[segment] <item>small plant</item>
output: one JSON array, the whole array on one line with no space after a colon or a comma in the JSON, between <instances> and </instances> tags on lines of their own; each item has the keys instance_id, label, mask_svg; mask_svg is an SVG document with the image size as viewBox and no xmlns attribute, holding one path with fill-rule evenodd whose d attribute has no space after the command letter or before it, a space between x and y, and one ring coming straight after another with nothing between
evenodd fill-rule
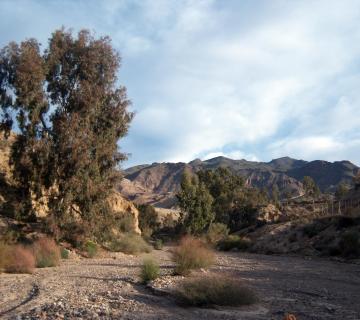
<instances>
[{"instance_id":1,"label":"small plant","mask_svg":"<svg viewBox=\"0 0 360 320\"><path fill-rule=\"evenodd\" d=\"M146 283L159 277L160 271L159 265L152 259L147 259L145 260L144 261L141 270L141 276L140 274L143 283Z\"/></svg>"},{"instance_id":2,"label":"small plant","mask_svg":"<svg viewBox=\"0 0 360 320\"><path fill-rule=\"evenodd\" d=\"M157 250L162 250L163 246L163 241L161 239L157 239L154 244L154 248Z\"/></svg>"},{"instance_id":3,"label":"small plant","mask_svg":"<svg viewBox=\"0 0 360 320\"><path fill-rule=\"evenodd\" d=\"M91 258L95 257L98 251L98 247L96 243L90 240L89 240L85 243L84 247L88 257Z\"/></svg>"},{"instance_id":4,"label":"small plant","mask_svg":"<svg viewBox=\"0 0 360 320\"><path fill-rule=\"evenodd\" d=\"M71 252L67 249L63 247L61 249L61 258L64 259L69 259L69 254Z\"/></svg>"},{"instance_id":5,"label":"small plant","mask_svg":"<svg viewBox=\"0 0 360 320\"><path fill-rule=\"evenodd\" d=\"M1 263L4 270L9 273L32 273L34 269L35 265L35 260L34 256L31 251L19 245L13 246L7 246L4 250L2 254L2 261Z\"/></svg>"},{"instance_id":6,"label":"small plant","mask_svg":"<svg viewBox=\"0 0 360 320\"><path fill-rule=\"evenodd\" d=\"M150 245L146 243L146 241L140 236L135 234L131 234L129 233L130 234L125 234L121 236L122 237L118 239L111 242L109 246L110 251L118 252L122 252L128 254L137 254L145 252L147 253L151 252L152 249Z\"/></svg>"},{"instance_id":7,"label":"small plant","mask_svg":"<svg viewBox=\"0 0 360 320\"><path fill-rule=\"evenodd\" d=\"M355 231L348 231L343 234L341 240L339 244L341 251L344 256L356 256L360 254L360 234L359 232L354 230Z\"/></svg>"},{"instance_id":8,"label":"small plant","mask_svg":"<svg viewBox=\"0 0 360 320\"><path fill-rule=\"evenodd\" d=\"M192 269L197 269L204 268L208 267L214 263L215 257L213 251L208 248L203 242L198 239L188 236L186 236L181 240L179 245L173 252L172 258L176 265L175 271L177 274L186 275L190 273Z\"/></svg>"},{"instance_id":9,"label":"small plant","mask_svg":"<svg viewBox=\"0 0 360 320\"><path fill-rule=\"evenodd\" d=\"M213 245L215 245L219 242L225 239L228 235L229 231L228 227L224 224L220 223L215 223L211 224L208 230L206 237L209 243Z\"/></svg>"},{"instance_id":10,"label":"small plant","mask_svg":"<svg viewBox=\"0 0 360 320\"><path fill-rule=\"evenodd\" d=\"M250 241L239 236L235 235L231 235L227 237L227 238L220 242L218 246L220 250L226 251L235 250L244 251L250 247Z\"/></svg>"},{"instance_id":11,"label":"small plant","mask_svg":"<svg viewBox=\"0 0 360 320\"><path fill-rule=\"evenodd\" d=\"M201 307L218 305L219 306L234 306L249 305L257 302L258 298L253 291L245 286L238 280L223 276L208 275L199 277L191 278L182 283L176 292L176 296L180 304L187 306L196 306Z\"/></svg>"},{"instance_id":12,"label":"small plant","mask_svg":"<svg viewBox=\"0 0 360 320\"><path fill-rule=\"evenodd\" d=\"M36 266L40 268L47 267L53 267L59 265L60 261L61 255L59 248L56 244L54 240L49 238L41 238L35 242L33 246L33 250L36 261Z\"/></svg>"}]
</instances>

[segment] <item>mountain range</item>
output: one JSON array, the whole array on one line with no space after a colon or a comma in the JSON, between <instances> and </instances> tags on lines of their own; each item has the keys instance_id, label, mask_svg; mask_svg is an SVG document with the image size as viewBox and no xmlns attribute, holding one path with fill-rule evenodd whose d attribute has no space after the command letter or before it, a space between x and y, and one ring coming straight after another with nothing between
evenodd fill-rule
<instances>
[{"instance_id":1,"label":"mountain range","mask_svg":"<svg viewBox=\"0 0 360 320\"><path fill-rule=\"evenodd\" d=\"M123 195L137 203L151 204L158 207L169 208L173 207L176 203L176 199L175 195L180 187L181 178L185 169L195 172L199 170L214 169L221 167L225 167L244 177L247 185L259 188L263 188L270 192L275 184L283 197L287 192L294 196L301 195L304 193L302 181L305 176L309 176L313 178L322 192L334 192L339 183L343 182L350 185L354 176L358 172L359 167L349 161L342 161L330 162L321 160L309 161L299 160L286 157L275 159L269 162L259 162L243 160L235 160L221 156L203 161L198 158L188 163L179 162L177 163L157 163L140 165L128 168L123 171L124 178L119 185L118 188Z\"/></svg>"}]
</instances>

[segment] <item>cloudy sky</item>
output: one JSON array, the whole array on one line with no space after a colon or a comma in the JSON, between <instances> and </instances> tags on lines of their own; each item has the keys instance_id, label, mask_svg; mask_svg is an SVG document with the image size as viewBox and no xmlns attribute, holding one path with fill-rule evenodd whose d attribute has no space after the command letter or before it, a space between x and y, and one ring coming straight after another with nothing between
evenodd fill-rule
<instances>
[{"instance_id":1,"label":"cloudy sky","mask_svg":"<svg viewBox=\"0 0 360 320\"><path fill-rule=\"evenodd\" d=\"M274 158L286 156L308 160L323 159L331 161L348 159L360 165L360 1L334 0L285 1L259 0L195 0L191 1L173 0L134 0L32 1L0 0L0 47L12 40L19 41L34 36L45 45L52 31L62 26L76 29L87 28L99 35L109 35L123 59L118 79L126 86L136 114L127 138L120 142L121 149L132 154L124 167L136 164L169 161L189 161L195 158L205 159L220 155L238 159L269 161Z\"/></svg>"}]
</instances>

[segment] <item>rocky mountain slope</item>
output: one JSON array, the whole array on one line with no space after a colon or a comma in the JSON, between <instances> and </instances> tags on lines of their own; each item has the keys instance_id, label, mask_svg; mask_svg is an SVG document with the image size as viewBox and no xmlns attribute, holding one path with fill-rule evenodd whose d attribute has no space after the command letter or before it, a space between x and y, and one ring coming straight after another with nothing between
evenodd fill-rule
<instances>
[{"instance_id":1,"label":"rocky mountain slope","mask_svg":"<svg viewBox=\"0 0 360 320\"><path fill-rule=\"evenodd\" d=\"M289 193L294 196L303 194L303 187L301 182L304 176L311 176L319 186L322 191L333 192L341 181L351 185L352 179L360 168L348 161L327 162L318 160L309 162L302 160L298 160L287 157L276 159L269 162L256 162L244 160L234 160L223 157L217 157L215 158L203 161L196 159L188 163L154 163L150 165L141 165L124 170L124 174L125 178L119 186L120 192L128 198L139 203L147 203L161 207L168 208L175 204L175 193L179 190L181 178L185 168L193 172L204 169L214 169L220 167L226 167L245 177L247 185L266 189L270 192L273 186L277 185L282 195Z\"/></svg>"}]
</instances>

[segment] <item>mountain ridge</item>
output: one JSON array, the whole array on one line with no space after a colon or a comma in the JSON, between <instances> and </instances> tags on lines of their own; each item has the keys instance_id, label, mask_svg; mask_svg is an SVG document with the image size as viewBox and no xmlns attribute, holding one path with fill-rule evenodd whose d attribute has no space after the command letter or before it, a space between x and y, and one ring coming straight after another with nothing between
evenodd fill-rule
<instances>
[{"instance_id":1,"label":"mountain ridge","mask_svg":"<svg viewBox=\"0 0 360 320\"><path fill-rule=\"evenodd\" d=\"M323 192L334 192L338 184L342 182L351 184L353 178L359 170L359 167L347 160L331 162L320 160L308 161L285 157L274 159L268 162L263 162L249 161L244 159L236 160L222 156L218 156L210 159L205 160L195 159L187 163L183 162L172 163L172 162L155 163L144 165L140 165L123 170L124 178L119 187L120 192L131 200L140 203L146 203L161 207L172 207L175 203L175 194L179 190L180 186L181 177L185 169L195 173L199 170L214 169L221 167L226 167L234 172L243 176L246 180L246 185L265 189L270 193L273 186L277 185L282 195L291 194L295 196L303 193L302 179L306 176L311 176L319 186Z\"/></svg>"}]
</instances>

